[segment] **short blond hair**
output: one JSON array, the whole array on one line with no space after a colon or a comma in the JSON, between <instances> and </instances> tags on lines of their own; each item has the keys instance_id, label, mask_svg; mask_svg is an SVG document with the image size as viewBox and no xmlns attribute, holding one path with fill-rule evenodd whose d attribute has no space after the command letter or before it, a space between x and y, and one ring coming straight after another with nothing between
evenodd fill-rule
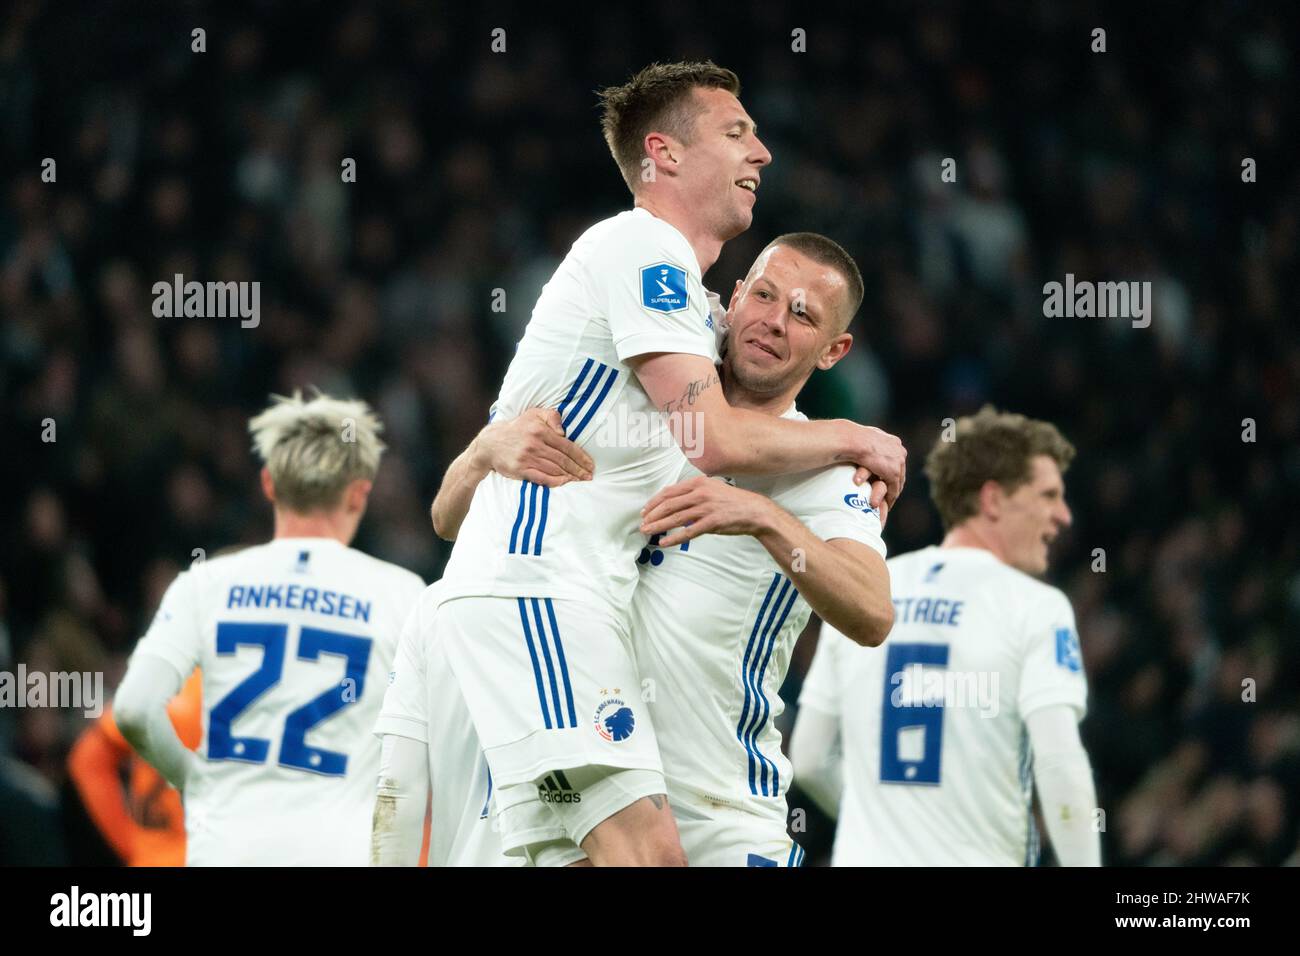
<instances>
[{"instance_id":1,"label":"short blond hair","mask_svg":"<svg viewBox=\"0 0 1300 956\"><path fill-rule=\"evenodd\" d=\"M384 427L365 401L337 399L318 391L307 401L297 389L291 397L272 395L272 405L248 422L254 450L269 470L275 490L277 504L300 514L337 508L348 485L356 479L374 479L385 446L378 436Z\"/></svg>"}]
</instances>

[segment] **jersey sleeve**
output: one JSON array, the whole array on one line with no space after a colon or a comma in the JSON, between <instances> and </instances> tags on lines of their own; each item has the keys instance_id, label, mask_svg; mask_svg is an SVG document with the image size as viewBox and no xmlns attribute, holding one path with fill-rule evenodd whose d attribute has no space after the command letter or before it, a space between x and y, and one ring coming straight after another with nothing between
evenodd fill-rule
<instances>
[{"instance_id":1,"label":"jersey sleeve","mask_svg":"<svg viewBox=\"0 0 1300 956\"><path fill-rule=\"evenodd\" d=\"M706 477L703 472L694 466L689 459L684 459L678 474L677 482L683 482L698 477Z\"/></svg>"},{"instance_id":2,"label":"jersey sleeve","mask_svg":"<svg viewBox=\"0 0 1300 956\"><path fill-rule=\"evenodd\" d=\"M803 682L799 698L800 707L808 706L827 714L836 716L840 714L841 696L838 676L842 671L839 658L843 645L848 643L846 638L831 626L823 622L811 666Z\"/></svg>"},{"instance_id":3,"label":"jersey sleeve","mask_svg":"<svg viewBox=\"0 0 1300 956\"><path fill-rule=\"evenodd\" d=\"M390 734L416 740L424 743L428 743L428 715L426 689L426 670L422 650L421 605L417 604L410 612L400 635L396 653L389 676L389 683L374 731L376 737Z\"/></svg>"},{"instance_id":4,"label":"jersey sleeve","mask_svg":"<svg viewBox=\"0 0 1300 956\"><path fill-rule=\"evenodd\" d=\"M387 652L390 656L390 662L395 659L399 651L400 642L406 626L414 612L421 606L426 586L421 577L404 569L397 569L396 586L394 590L394 619L400 623L396 631L386 629L384 645Z\"/></svg>"},{"instance_id":5,"label":"jersey sleeve","mask_svg":"<svg viewBox=\"0 0 1300 956\"><path fill-rule=\"evenodd\" d=\"M202 634L200 624L199 583L195 570L181 572L166 591L149 629L136 645L133 656L142 654L160 658L172 665L182 677L188 677L200 663Z\"/></svg>"},{"instance_id":6,"label":"jersey sleeve","mask_svg":"<svg viewBox=\"0 0 1300 956\"><path fill-rule=\"evenodd\" d=\"M590 279L594 296L607 317L615 349L620 362L646 353L664 352L695 354L718 362L713 320L690 245L665 224L640 219L621 230L592 258Z\"/></svg>"},{"instance_id":7,"label":"jersey sleeve","mask_svg":"<svg viewBox=\"0 0 1300 956\"><path fill-rule=\"evenodd\" d=\"M856 485L851 481L856 469L848 466L835 466L821 471L792 490L793 500L785 506L816 535L823 540L846 538L866 545L885 558L887 554L878 513L869 503L869 487Z\"/></svg>"},{"instance_id":8,"label":"jersey sleeve","mask_svg":"<svg viewBox=\"0 0 1300 956\"><path fill-rule=\"evenodd\" d=\"M1026 626L1018 704L1022 718L1046 706L1064 704L1074 707L1080 720L1086 711L1087 687L1074 615L1070 603L1062 592L1052 587L1045 596L1030 606Z\"/></svg>"}]
</instances>

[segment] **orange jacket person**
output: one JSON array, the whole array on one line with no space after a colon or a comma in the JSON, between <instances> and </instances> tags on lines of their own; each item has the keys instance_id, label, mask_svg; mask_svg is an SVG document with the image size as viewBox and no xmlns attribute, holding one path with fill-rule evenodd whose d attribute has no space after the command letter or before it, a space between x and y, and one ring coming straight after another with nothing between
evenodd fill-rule
<instances>
[{"instance_id":1,"label":"orange jacket person","mask_svg":"<svg viewBox=\"0 0 1300 956\"><path fill-rule=\"evenodd\" d=\"M160 774L136 754L119 732L110 708L80 735L69 755L68 771L93 822L118 856L129 866L184 866L186 841L183 809L179 793L167 784ZM201 735L201 676L196 669L182 689L168 704L168 714L181 741L192 750L198 746ZM127 787L123 787L122 771L127 770Z\"/></svg>"}]
</instances>

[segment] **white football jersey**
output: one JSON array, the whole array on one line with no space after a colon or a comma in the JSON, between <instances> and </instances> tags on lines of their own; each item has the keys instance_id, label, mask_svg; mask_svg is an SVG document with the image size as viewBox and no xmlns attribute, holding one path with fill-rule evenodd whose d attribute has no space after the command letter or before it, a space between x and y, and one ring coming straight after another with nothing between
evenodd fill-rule
<instances>
[{"instance_id":1,"label":"white football jersey","mask_svg":"<svg viewBox=\"0 0 1300 956\"><path fill-rule=\"evenodd\" d=\"M707 805L717 803L776 817L784 826L786 792L792 776L775 723L784 706L779 694L795 643L812 613L793 582L754 537L703 535L681 545L662 550L653 537L638 556L639 582L632 601L632 632L645 698L652 713L671 800ZM885 555L878 515L869 505L867 490L853 483L854 467L838 466L794 475L735 479L737 486L766 495L823 539L844 538L858 541ZM687 464L680 477L682 481L700 473ZM793 408L782 417L807 420Z\"/></svg>"},{"instance_id":2,"label":"white football jersey","mask_svg":"<svg viewBox=\"0 0 1300 956\"><path fill-rule=\"evenodd\" d=\"M505 857L492 814L493 781L468 708L431 623L444 589L440 581L427 588L403 628L384 700L374 731L376 735L394 734L425 744L429 759L432 808L428 860L429 867L466 866L523 866L525 857Z\"/></svg>"},{"instance_id":3,"label":"white football jersey","mask_svg":"<svg viewBox=\"0 0 1300 956\"><path fill-rule=\"evenodd\" d=\"M885 643L876 649L857 646L829 627L822 629L814 661L801 691L800 704L838 717L843 754L843 792L832 865L1033 865L1038 853L1032 814L1032 760L1024 718L1041 707L1065 704L1085 713L1086 685L1073 612L1063 592L1008 566L985 549L931 546L888 561L896 622Z\"/></svg>"},{"instance_id":4,"label":"white football jersey","mask_svg":"<svg viewBox=\"0 0 1300 956\"><path fill-rule=\"evenodd\" d=\"M185 675L202 668L203 732L197 768L184 790L188 865L366 865L381 746L371 732L382 701L400 630L424 587L417 575L326 538L282 538L195 565L178 576L166 593L153 622L133 653L161 657Z\"/></svg>"},{"instance_id":5,"label":"white football jersey","mask_svg":"<svg viewBox=\"0 0 1300 956\"><path fill-rule=\"evenodd\" d=\"M639 208L603 221L588 229L576 242L542 292L504 381L491 417L512 418L535 406L557 408L569 438L585 449L595 461L595 479L552 489L490 473L478 486L443 577L447 597L483 596L568 598L596 605L624 621L636 581L635 557L641 545L639 511L653 494L676 479L684 457L666 424L625 362L644 353L690 353L718 361L713 325L693 248L675 227Z\"/></svg>"}]
</instances>

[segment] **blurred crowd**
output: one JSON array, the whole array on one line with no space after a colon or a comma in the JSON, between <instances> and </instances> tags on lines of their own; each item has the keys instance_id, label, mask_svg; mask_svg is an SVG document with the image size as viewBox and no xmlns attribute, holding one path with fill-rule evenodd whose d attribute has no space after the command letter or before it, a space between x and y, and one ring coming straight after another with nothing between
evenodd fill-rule
<instances>
[{"instance_id":1,"label":"blurred crowd","mask_svg":"<svg viewBox=\"0 0 1300 956\"><path fill-rule=\"evenodd\" d=\"M103 671L111 688L170 580L197 556L270 536L245 424L270 395L309 385L370 400L384 420L389 448L356 546L435 580L447 556L426 515L444 468L480 427L540 287L584 227L630 203L599 133L593 92L655 59L711 58L741 74L743 99L771 153L752 229L729 244L705 284L727 292L765 242L784 230L824 231L857 257L868 285L850 358L812 383L800 404L812 416L849 416L902 435L911 452L910 483L885 532L895 555L941 538L920 465L944 422L988 402L1056 422L1080 450L1066 486L1075 521L1049 575L1074 601L1092 695L1084 730L1105 815L1104 859L1111 864L1300 864L1300 322L1300 172L1284 131L1296 125L1295 10L1201 3L1141 11L1008 3L897 2L816 14L793 2L729 7L672 0L560 23L541 6L525 14L420 3L72 5L16 0L0 12L0 424L6 447L0 455L0 669ZM0 783L63 820L65 859L99 859L66 783L67 749L85 722L79 711L0 709ZM1143 330L1122 319L1044 318L1042 285L1065 277L1153 283L1153 323ZM179 274L201 281L260 281L261 321L153 317L151 286ZM825 858L832 826L809 808L809 861ZM793 702L816 639L815 621L800 645L785 696ZM356 183L340 180L344 157L356 160ZM806 52L791 51L793 28L805 30ZM941 181L943 159L955 159L956 182ZM1242 182L1245 157L1255 159L1257 182ZM206 52L191 52L196 27L206 30ZM42 181L43 158L56 160L56 181ZM1093 52L1095 27L1106 29L1106 52ZM490 50L495 27L504 28L505 52Z\"/></svg>"}]
</instances>

